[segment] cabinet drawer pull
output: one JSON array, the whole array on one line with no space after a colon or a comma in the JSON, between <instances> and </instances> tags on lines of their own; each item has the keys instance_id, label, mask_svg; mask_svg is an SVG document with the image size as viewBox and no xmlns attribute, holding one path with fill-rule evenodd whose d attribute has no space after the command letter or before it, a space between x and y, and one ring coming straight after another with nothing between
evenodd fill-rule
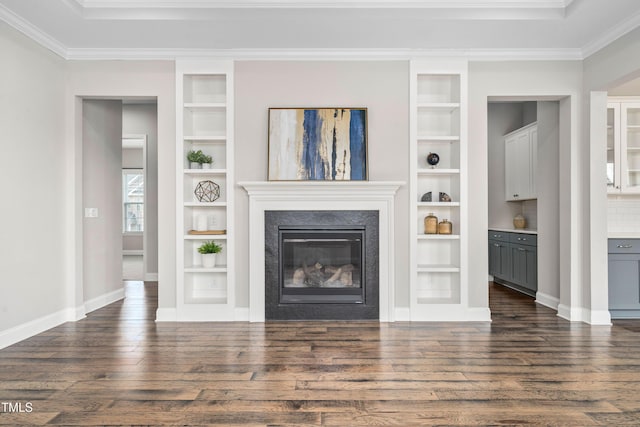
<instances>
[{"instance_id":1,"label":"cabinet drawer pull","mask_svg":"<svg viewBox=\"0 0 640 427\"><path fill-rule=\"evenodd\" d=\"M523 248L518 248L517 247L518 251L523 251L523 252L527 250Z\"/></svg>"},{"instance_id":2,"label":"cabinet drawer pull","mask_svg":"<svg viewBox=\"0 0 640 427\"><path fill-rule=\"evenodd\" d=\"M526 241L527 239L526 238L522 238L518 237L517 240L520 241Z\"/></svg>"},{"instance_id":3,"label":"cabinet drawer pull","mask_svg":"<svg viewBox=\"0 0 640 427\"><path fill-rule=\"evenodd\" d=\"M617 248L626 249L633 248L633 245L617 245Z\"/></svg>"},{"instance_id":4,"label":"cabinet drawer pull","mask_svg":"<svg viewBox=\"0 0 640 427\"><path fill-rule=\"evenodd\" d=\"M501 245L496 243L492 244L495 246L493 247L501 247Z\"/></svg>"}]
</instances>

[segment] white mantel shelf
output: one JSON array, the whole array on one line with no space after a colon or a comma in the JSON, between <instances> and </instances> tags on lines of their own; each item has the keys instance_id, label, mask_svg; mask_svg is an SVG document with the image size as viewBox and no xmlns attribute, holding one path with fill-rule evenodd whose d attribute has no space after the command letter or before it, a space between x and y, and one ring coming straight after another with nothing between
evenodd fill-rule
<instances>
[{"instance_id":1,"label":"white mantel shelf","mask_svg":"<svg viewBox=\"0 0 640 427\"><path fill-rule=\"evenodd\" d=\"M264 197L268 198L274 196L280 198L285 197L289 197L297 199L304 198L346 198L350 199L359 198L384 197L393 196L396 192L406 182L398 181L268 181L256 181L252 182L240 182L239 185L245 189L250 196Z\"/></svg>"},{"instance_id":2,"label":"white mantel shelf","mask_svg":"<svg viewBox=\"0 0 640 427\"><path fill-rule=\"evenodd\" d=\"M394 225L394 198L397 191L406 182L396 181L343 181L339 182L313 181L259 181L238 183L249 194L249 245L250 249L249 294L249 320L253 322L265 322L265 226L264 219L265 211L276 210L377 210L379 214L379 318L381 322L393 322L395 318L395 296Z\"/></svg>"}]
</instances>

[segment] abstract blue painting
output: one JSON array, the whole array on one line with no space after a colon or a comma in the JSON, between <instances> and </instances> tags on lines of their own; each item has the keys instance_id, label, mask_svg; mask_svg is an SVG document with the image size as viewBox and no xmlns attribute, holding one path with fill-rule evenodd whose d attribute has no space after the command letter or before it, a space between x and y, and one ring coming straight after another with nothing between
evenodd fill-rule
<instances>
[{"instance_id":1,"label":"abstract blue painting","mask_svg":"<svg viewBox=\"0 0 640 427\"><path fill-rule=\"evenodd\" d=\"M367 180L367 110L362 108L272 108L269 111L269 180L329 180L334 181Z\"/></svg>"}]
</instances>

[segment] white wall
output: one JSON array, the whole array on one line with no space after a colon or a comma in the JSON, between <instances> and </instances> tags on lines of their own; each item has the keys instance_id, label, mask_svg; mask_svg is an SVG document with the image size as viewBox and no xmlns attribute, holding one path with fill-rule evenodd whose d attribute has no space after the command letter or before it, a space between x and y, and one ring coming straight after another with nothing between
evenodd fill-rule
<instances>
[{"instance_id":1,"label":"white wall","mask_svg":"<svg viewBox=\"0 0 640 427\"><path fill-rule=\"evenodd\" d=\"M148 104L132 104L124 103L123 108L123 134L132 134L136 135L147 134L147 151L145 191L146 195L145 218L145 227L147 243L145 250L146 276L158 274L158 153L158 132L157 107L156 103Z\"/></svg>"},{"instance_id":2,"label":"white wall","mask_svg":"<svg viewBox=\"0 0 640 427\"><path fill-rule=\"evenodd\" d=\"M379 62L357 61L241 61L236 63L235 72L235 144L236 181L267 180L267 120L269 107L368 107L368 163L370 180L394 180L409 181L409 109L409 78L408 61L385 61ZM408 189L405 185L396 195L395 229L396 273L396 305L403 307L409 307L409 267L408 262L409 234ZM236 299L238 307L248 307L248 197L243 190L237 188L235 197L236 205L236 226L238 237L236 249L237 269L236 278L237 282Z\"/></svg>"},{"instance_id":3,"label":"white wall","mask_svg":"<svg viewBox=\"0 0 640 427\"><path fill-rule=\"evenodd\" d=\"M562 140L559 157L561 164L559 187L561 194L571 194L569 209L562 211L560 220L562 229L560 238L565 240L570 247L561 254L560 264L568 271L567 276L565 293L570 296L580 282L579 270L580 262L574 253L581 243L577 228L583 224L576 206L581 199L578 187L579 165L571 155L579 151L578 114L582 90L582 63L578 61L553 61L488 62L472 61L469 68L469 136L469 205L474 207L469 236L469 246L474 255L469 262L470 300L472 306L484 307L488 306L487 275L488 256L487 252L488 204L488 144L487 107L489 97L512 97L516 98L550 96L557 97L568 96L570 108L561 109L561 117L571 131L568 139Z\"/></svg>"},{"instance_id":4,"label":"white wall","mask_svg":"<svg viewBox=\"0 0 640 427\"><path fill-rule=\"evenodd\" d=\"M68 170L67 183L69 189L67 222L70 232L68 236L71 249L67 267L70 273L72 286L70 293L75 300L75 305L80 306L85 303L82 288L82 179L83 173L82 166L77 159L82 157L81 129L82 109L81 98L127 98L131 97L156 98L158 119L158 188L162 189L158 194L158 243L159 309L173 309L176 303L175 292L175 244L176 240L175 229L175 184L176 180L175 165L175 64L169 61L68 61L68 81L65 112L67 148L70 162Z\"/></svg>"},{"instance_id":5,"label":"white wall","mask_svg":"<svg viewBox=\"0 0 640 427\"><path fill-rule=\"evenodd\" d=\"M143 169L144 167L143 150L140 148L122 148L122 169ZM123 125L125 120L123 119Z\"/></svg>"},{"instance_id":6,"label":"white wall","mask_svg":"<svg viewBox=\"0 0 640 427\"><path fill-rule=\"evenodd\" d=\"M109 296L122 288L122 242L121 238L122 222L121 217L122 183L122 101L104 100L83 100L83 107L83 201L83 208L98 208L98 216L90 218L85 217L83 222L83 293L85 302L101 299L110 302L114 297Z\"/></svg>"},{"instance_id":7,"label":"white wall","mask_svg":"<svg viewBox=\"0 0 640 427\"><path fill-rule=\"evenodd\" d=\"M67 315L64 310L67 306L65 288L67 281L65 266L65 183L64 103L65 65L63 60L20 34L0 21L0 51L3 57L0 73L0 127L3 136L0 145L0 193L3 199L0 221L3 225L0 252L0 348L66 320ZM27 329L18 328L28 322L36 322ZM50 321L37 322L47 316Z\"/></svg>"}]
</instances>

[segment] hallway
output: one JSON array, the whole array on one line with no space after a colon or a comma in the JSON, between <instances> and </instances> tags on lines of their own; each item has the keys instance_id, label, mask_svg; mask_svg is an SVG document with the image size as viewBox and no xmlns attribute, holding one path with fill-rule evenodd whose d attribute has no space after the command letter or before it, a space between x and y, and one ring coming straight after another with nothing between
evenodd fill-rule
<instances>
[{"instance_id":1,"label":"hallway","mask_svg":"<svg viewBox=\"0 0 640 427\"><path fill-rule=\"evenodd\" d=\"M157 295L156 283L126 282L126 299L89 314L87 318L76 323L68 323L0 351L0 402L32 402L32 413L0 413L1 425L48 424L81 425L121 424L328 425L483 425L487 424L638 425L640 416L640 322L618 322L612 327L592 327L559 319L552 310L533 304L531 299L497 286L490 286L493 323L274 322L270 323L154 323Z\"/></svg>"}]
</instances>

